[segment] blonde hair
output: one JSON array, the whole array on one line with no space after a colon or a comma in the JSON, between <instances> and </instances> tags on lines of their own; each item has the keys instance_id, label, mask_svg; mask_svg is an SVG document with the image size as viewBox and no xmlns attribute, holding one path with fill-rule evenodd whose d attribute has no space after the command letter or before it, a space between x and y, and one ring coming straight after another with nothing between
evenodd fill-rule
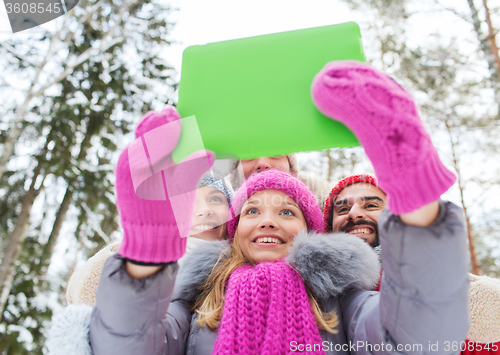
<instances>
[{"instance_id":1,"label":"blonde hair","mask_svg":"<svg viewBox=\"0 0 500 355\"><path fill-rule=\"evenodd\" d=\"M195 303L191 308L191 312L197 312L199 316L197 322L202 327L205 325L213 331L219 327L223 312L225 297L225 287L228 280L233 271L246 264L251 264L245 256L244 256L239 243L238 233L236 231L233 241L223 253L214 267L210 275L206 280L199 288L202 292L198 297ZM319 329L322 329L334 334L338 332L335 328L339 323L338 318L335 311L327 312L321 311L318 303L306 286L309 301ZM227 255L226 259L221 259Z\"/></svg>"}]
</instances>

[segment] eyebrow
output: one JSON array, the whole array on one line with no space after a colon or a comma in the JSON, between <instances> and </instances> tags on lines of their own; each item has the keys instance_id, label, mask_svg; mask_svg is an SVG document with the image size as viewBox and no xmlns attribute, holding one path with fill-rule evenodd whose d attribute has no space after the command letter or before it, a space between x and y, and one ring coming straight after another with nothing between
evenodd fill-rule
<instances>
[{"instance_id":1,"label":"eyebrow","mask_svg":"<svg viewBox=\"0 0 500 355\"><path fill-rule=\"evenodd\" d=\"M217 189L215 190L213 190L208 193L211 195L216 194L220 194L224 196L224 194L220 191Z\"/></svg>"},{"instance_id":2,"label":"eyebrow","mask_svg":"<svg viewBox=\"0 0 500 355\"><path fill-rule=\"evenodd\" d=\"M285 206L286 205L293 206L299 209L301 208L296 204L290 202L284 201ZM260 204L256 201L254 200L250 200L250 199L246 201L246 204Z\"/></svg>"},{"instance_id":3,"label":"eyebrow","mask_svg":"<svg viewBox=\"0 0 500 355\"><path fill-rule=\"evenodd\" d=\"M296 204L290 202L284 201L285 206L286 205L293 206L299 209L301 208Z\"/></svg>"},{"instance_id":4,"label":"eyebrow","mask_svg":"<svg viewBox=\"0 0 500 355\"><path fill-rule=\"evenodd\" d=\"M363 202L375 200L380 202L385 203L380 197L376 196L365 196L361 198ZM348 199L345 199L335 202L335 207L342 206L340 205L345 205L349 203L349 201Z\"/></svg>"}]
</instances>

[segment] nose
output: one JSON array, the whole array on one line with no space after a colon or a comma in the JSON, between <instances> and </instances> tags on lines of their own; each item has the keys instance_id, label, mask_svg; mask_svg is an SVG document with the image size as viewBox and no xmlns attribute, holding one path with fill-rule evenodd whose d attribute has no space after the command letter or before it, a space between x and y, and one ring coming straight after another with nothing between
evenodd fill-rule
<instances>
[{"instance_id":1,"label":"nose","mask_svg":"<svg viewBox=\"0 0 500 355\"><path fill-rule=\"evenodd\" d=\"M359 219L364 219L365 216L363 211L361 207L358 203L355 203L351 208L348 214L347 218L351 221Z\"/></svg>"},{"instance_id":2,"label":"nose","mask_svg":"<svg viewBox=\"0 0 500 355\"><path fill-rule=\"evenodd\" d=\"M278 226L273 219L268 216L264 215L262 221L259 223L258 228L259 229L269 229L274 230L278 228Z\"/></svg>"},{"instance_id":3,"label":"nose","mask_svg":"<svg viewBox=\"0 0 500 355\"><path fill-rule=\"evenodd\" d=\"M214 213L213 212L206 203L202 202L201 203L197 203L195 207L195 215L199 217L208 216L210 216Z\"/></svg>"},{"instance_id":4,"label":"nose","mask_svg":"<svg viewBox=\"0 0 500 355\"><path fill-rule=\"evenodd\" d=\"M213 213L210 209L206 208L198 211L197 212L197 216L201 216L199 217L206 216L211 216Z\"/></svg>"},{"instance_id":5,"label":"nose","mask_svg":"<svg viewBox=\"0 0 500 355\"><path fill-rule=\"evenodd\" d=\"M255 166L255 170L256 172L260 172L271 169L272 168L271 161L269 158L263 157L258 159Z\"/></svg>"}]
</instances>

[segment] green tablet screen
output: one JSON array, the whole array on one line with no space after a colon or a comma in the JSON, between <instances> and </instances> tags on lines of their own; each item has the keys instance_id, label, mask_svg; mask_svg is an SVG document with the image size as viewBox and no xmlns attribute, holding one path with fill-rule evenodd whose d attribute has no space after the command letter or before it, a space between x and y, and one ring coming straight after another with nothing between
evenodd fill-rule
<instances>
[{"instance_id":1,"label":"green tablet screen","mask_svg":"<svg viewBox=\"0 0 500 355\"><path fill-rule=\"evenodd\" d=\"M365 61L359 28L355 22L339 24L219 42L189 47L184 51L177 109L183 118L195 116L204 147L217 153L227 153L236 155L241 159L251 159L263 156L275 156L288 154L293 152L319 150L336 147L347 147L359 145L355 137L345 126L322 115L315 107L311 99L310 88L314 76L330 61L347 59ZM185 157L195 149L189 142L190 128L186 128L178 148L174 155L178 158Z\"/></svg>"}]
</instances>

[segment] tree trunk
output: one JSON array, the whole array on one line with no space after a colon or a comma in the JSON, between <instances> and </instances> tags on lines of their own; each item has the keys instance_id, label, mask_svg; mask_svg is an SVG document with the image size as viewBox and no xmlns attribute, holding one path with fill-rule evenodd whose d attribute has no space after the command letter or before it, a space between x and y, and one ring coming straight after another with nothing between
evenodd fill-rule
<instances>
[{"instance_id":1,"label":"tree trunk","mask_svg":"<svg viewBox=\"0 0 500 355\"><path fill-rule=\"evenodd\" d=\"M481 28L481 22L479 18L478 13L473 0L467 0L473 21L473 26L480 44L480 47L484 54L487 61L490 74L490 81L495 94L495 101L497 105L498 115L500 118L500 71L499 69L500 59L498 59L498 48L496 47L494 30L491 26L491 21L489 21L489 12L487 7L486 0L482 0L487 11L486 13L490 36L485 36Z\"/></svg>"},{"instance_id":2,"label":"tree trunk","mask_svg":"<svg viewBox=\"0 0 500 355\"><path fill-rule=\"evenodd\" d=\"M19 109L16 116L17 116L16 120L13 123L12 127L9 129L8 134L4 143L2 153L0 157L0 180L2 177L9 159L13 152L14 146L18 139L22 129L22 125L21 122L25 115L28 103L26 100L23 105Z\"/></svg>"},{"instance_id":3,"label":"tree trunk","mask_svg":"<svg viewBox=\"0 0 500 355\"><path fill-rule=\"evenodd\" d=\"M456 153L456 143L453 139L452 135L451 128L446 121L446 126L450 139L452 151L453 161L454 167L457 173L457 180L460 193L460 197L463 210L465 215L468 235L469 246L471 267L471 273L476 275L480 275L481 271L477 260L477 256L475 250L475 239L472 227L470 221L464 197L464 188L462 182L461 170L459 164L459 159Z\"/></svg>"},{"instance_id":4,"label":"tree trunk","mask_svg":"<svg viewBox=\"0 0 500 355\"><path fill-rule=\"evenodd\" d=\"M45 277L48 270L55 246L56 246L62 226L66 218L67 212L73 201L73 185L76 179L74 177L67 180L68 185L63 199L56 215L52 230L40 256L38 265L32 264L32 270L36 276L37 274L41 280L43 280L41 287L42 290L46 288L47 284ZM85 137L80 144L80 151L77 160L79 162L85 158L88 148L89 148L92 136L98 132L98 131L89 132L91 125L95 128L96 120L88 120L85 130Z\"/></svg>"},{"instance_id":5,"label":"tree trunk","mask_svg":"<svg viewBox=\"0 0 500 355\"><path fill-rule=\"evenodd\" d=\"M488 39L492 53L495 59L496 66L499 82L500 80L500 63L499 50L496 43L496 34L491 21L490 12L486 0L483 0L484 9L485 9L486 18L486 22L488 26Z\"/></svg>"},{"instance_id":6,"label":"tree trunk","mask_svg":"<svg viewBox=\"0 0 500 355\"><path fill-rule=\"evenodd\" d=\"M52 230L49 236L48 240L43 249L42 254L39 259L38 265L33 265L32 268L34 275L38 275L40 279L44 280L41 289L45 289L46 285L44 278L47 272L53 253L55 247L64 221L65 221L67 213L73 199L72 191L71 186L68 186L66 191L62 202L56 215Z\"/></svg>"},{"instance_id":7,"label":"tree trunk","mask_svg":"<svg viewBox=\"0 0 500 355\"><path fill-rule=\"evenodd\" d=\"M463 188L459 182L459 188L460 190L462 207L463 207L466 219L467 229L468 234L469 246L471 266L471 273L477 275L481 275L481 270L477 260L477 256L475 250L475 239L468 215L466 206L464 202L463 195Z\"/></svg>"},{"instance_id":8,"label":"tree trunk","mask_svg":"<svg viewBox=\"0 0 500 355\"><path fill-rule=\"evenodd\" d=\"M67 306L67 302L66 295L69 282L73 274L76 269L78 261L76 257L75 258L71 265L67 274L65 286L61 289L59 296L60 304L64 306ZM78 244L77 249L75 253L75 255L79 255L80 251L84 248L83 238L80 236L78 239ZM77 226L76 231L80 230Z\"/></svg>"},{"instance_id":9,"label":"tree trunk","mask_svg":"<svg viewBox=\"0 0 500 355\"><path fill-rule=\"evenodd\" d=\"M0 312L3 312L6 302L12 286L13 279L15 272L15 263L19 256L24 239L26 227L28 226L31 210L35 200L38 195L43 188L43 181L38 189L35 188L36 181L40 174L42 162L39 162L37 166L29 189L23 199L21 212L17 218L15 228L8 238L7 245L0 267Z\"/></svg>"},{"instance_id":10,"label":"tree trunk","mask_svg":"<svg viewBox=\"0 0 500 355\"><path fill-rule=\"evenodd\" d=\"M334 169L333 164L332 154L331 150L328 150L324 152L326 152L327 158L327 179L325 179L329 182L331 181L333 170Z\"/></svg>"}]
</instances>

